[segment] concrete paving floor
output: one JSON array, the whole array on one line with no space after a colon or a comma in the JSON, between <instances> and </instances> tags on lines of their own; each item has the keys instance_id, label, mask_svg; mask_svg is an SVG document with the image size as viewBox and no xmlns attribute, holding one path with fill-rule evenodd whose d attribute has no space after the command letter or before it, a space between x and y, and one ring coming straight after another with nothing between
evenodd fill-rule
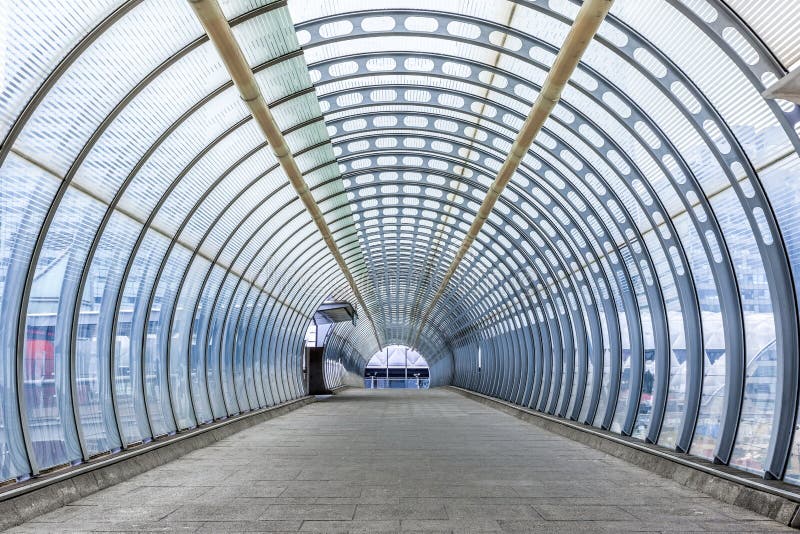
<instances>
[{"instance_id":1,"label":"concrete paving floor","mask_svg":"<svg viewBox=\"0 0 800 534\"><path fill-rule=\"evenodd\" d=\"M197 532L270 531L363 532L404 531L451 532L506 531L559 532L679 532L702 531L735 532L793 531L762 516L718 501L588 447L550 433L445 389L427 390L350 390L261 424L15 528L13 532L96 531L184 531Z\"/></svg>"}]
</instances>

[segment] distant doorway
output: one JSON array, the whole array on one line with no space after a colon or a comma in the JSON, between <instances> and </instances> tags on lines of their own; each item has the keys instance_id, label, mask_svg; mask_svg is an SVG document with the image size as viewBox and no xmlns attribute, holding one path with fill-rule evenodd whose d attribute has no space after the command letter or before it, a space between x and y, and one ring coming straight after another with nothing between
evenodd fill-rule
<instances>
[{"instance_id":1,"label":"distant doorway","mask_svg":"<svg viewBox=\"0 0 800 534\"><path fill-rule=\"evenodd\" d=\"M396 388L401 389L427 389L430 384L429 366L424 357L409 347L401 345L390 345L374 355L370 360L365 368L364 379L365 388L378 389Z\"/></svg>"}]
</instances>

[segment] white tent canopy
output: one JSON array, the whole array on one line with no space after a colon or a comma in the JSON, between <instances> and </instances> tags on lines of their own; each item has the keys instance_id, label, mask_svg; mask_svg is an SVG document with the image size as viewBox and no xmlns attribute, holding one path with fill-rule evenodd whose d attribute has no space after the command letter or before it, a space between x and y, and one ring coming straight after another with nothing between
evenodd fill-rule
<instances>
[{"instance_id":1,"label":"white tent canopy","mask_svg":"<svg viewBox=\"0 0 800 534\"><path fill-rule=\"evenodd\" d=\"M386 368L388 359L388 367L393 368L414 367L418 368L423 367L427 368L428 364L424 357L414 350L402 345L393 345L384 348L383 350L374 354L368 363L367 368Z\"/></svg>"}]
</instances>

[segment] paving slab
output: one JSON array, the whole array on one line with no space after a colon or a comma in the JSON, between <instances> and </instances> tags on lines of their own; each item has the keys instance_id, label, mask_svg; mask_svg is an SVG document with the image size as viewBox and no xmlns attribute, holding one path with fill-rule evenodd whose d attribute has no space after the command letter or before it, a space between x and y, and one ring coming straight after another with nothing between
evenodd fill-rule
<instances>
[{"instance_id":1,"label":"paving slab","mask_svg":"<svg viewBox=\"0 0 800 534\"><path fill-rule=\"evenodd\" d=\"M744 509L721 502L600 451L552 433L446 389L422 390L350 390L255 426L16 527L11 532L172 532L609 532L794 532L789 528Z\"/></svg>"}]
</instances>

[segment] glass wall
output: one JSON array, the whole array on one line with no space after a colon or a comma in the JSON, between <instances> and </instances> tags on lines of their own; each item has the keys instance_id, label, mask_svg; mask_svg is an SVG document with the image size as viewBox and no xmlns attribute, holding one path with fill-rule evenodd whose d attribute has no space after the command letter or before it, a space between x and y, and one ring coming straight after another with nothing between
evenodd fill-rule
<instances>
[{"instance_id":1,"label":"glass wall","mask_svg":"<svg viewBox=\"0 0 800 534\"><path fill-rule=\"evenodd\" d=\"M3 87L0 96L3 141L0 164L0 483L28 478L181 431L304 395L299 368L302 352L302 325L309 320L323 295L351 301L353 294L327 252L316 228L231 83L226 69L187 2L89 2L79 8L45 1L5 3L0 9ZM347 201L286 4L267 2L224 2L225 13L313 193L326 201L321 206L337 240L352 234L353 220L340 212ZM353 265L363 263L358 250L348 256Z\"/></svg>"}]
</instances>

